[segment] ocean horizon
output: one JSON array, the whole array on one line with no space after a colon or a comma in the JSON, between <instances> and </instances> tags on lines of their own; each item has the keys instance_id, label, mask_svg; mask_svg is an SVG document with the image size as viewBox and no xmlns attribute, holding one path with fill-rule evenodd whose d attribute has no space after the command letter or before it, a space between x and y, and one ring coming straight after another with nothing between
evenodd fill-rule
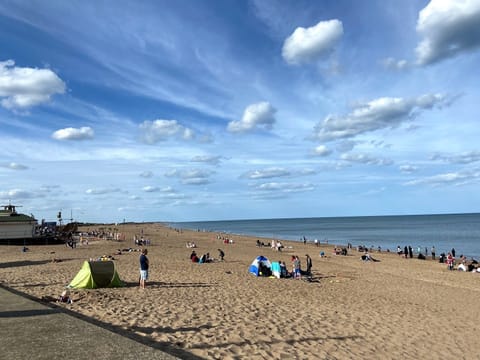
<instances>
[{"instance_id":1,"label":"ocean horizon","mask_svg":"<svg viewBox=\"0 0 480 360\"><path fill-rule=\"evenodd\" d=\"M388 251L395 252L397 247L412 246L416 253L419 248L422 253L429 255L432 247L435 246L437 257L441 252L448 253L454 247L457 258L460 254L478 259L480 255L480 213L456 213L451 214L393 215L371 216L325 217L232 220L180 222L170 222L168 226L200 231L208 231L275 239L297 241L303 241L304 237L311 243L316 239L322 243L328 242L329 244L343 246L349 243L355 246L362 245L376 250L380 247L382 251Z\"/></svg>"}]
</instances>

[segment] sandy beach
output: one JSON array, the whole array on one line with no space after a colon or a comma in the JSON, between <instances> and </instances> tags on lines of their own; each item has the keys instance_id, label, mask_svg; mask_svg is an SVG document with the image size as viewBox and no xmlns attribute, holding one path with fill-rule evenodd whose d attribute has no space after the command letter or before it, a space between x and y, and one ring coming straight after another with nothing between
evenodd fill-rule
<instances>
[{"instance_id":1,"label":"sandy beach","mask_svg":"<svg viewBox=\"0 0 480 360\"><path fill-rule=\"evenodd\" d=\"M281 241L286 247L280 253L268 247L256 247L256 238L231 235L234 244L224 244L216 233L180 231L157 224L122 224L117 227L122 240L90 239L88 245L78 245L74 250L63 245L29 246L28 252L21 252L22 246L0 246L0 280L2 284L41 299L56 298L79 271L84 261L104 255L113 255L121 279L126 283L126 287L72 291L73 304L57 304L106 324L111 328L138 334L151 342L164 344L165 350L179 348L197 358L214 359L441 359L451 356L456 359L480 359L478 332L480 313L480 274L447 270L447 265L428 260L406 259L393 253L371 253L380 262L364 262L360 260L361 254L354 249L346 256L332 256L332 246ZM272 261L285 261L290 271L292 255L299 255L304 269L306 253L313 259L313 281L256 277L247 272L249 265L257 255L264 255ZM142 233L149 241L150 278L144 291L138 287L140 251L117 253L118 249L141 248L134 245L133 236ZM217 260L219 247L225 252L225 260L204 264L191 263L189 256L192 250L186 247L186 242L195 242L197 255L208 253ZM319 252L324 251L328 256L320 259ZM83 229L93 230L99 227L91 226Z\"/></svg>"}]
</instances>

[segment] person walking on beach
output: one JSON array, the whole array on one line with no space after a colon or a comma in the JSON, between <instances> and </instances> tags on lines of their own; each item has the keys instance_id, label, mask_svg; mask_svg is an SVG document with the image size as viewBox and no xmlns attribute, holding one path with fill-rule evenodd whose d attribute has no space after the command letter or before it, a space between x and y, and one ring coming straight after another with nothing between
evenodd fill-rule
<instances>
[{"instance_id":1,"label":"person walking on beach","mask_svg":"<svg viewBox=\"0 0 480 360\"><path fill-rule=\"evenodd\" d=\"M404 248L404 257L407 258L408 258L408 248L406 245Z\"/></svg>"},{"instance_id":2,"label":"person walking on beach","mask_svg":"<svg viewBox=\"0 0 480 360\"><path fill-rule=\"evenodd\" d=\"M435 246L432 246L431 251L432 260L435 260L436 251Z\"/></svg>"},{"instance_id":3,"label":"person walking on beach","mask_svg":"<svg viewBox=\"0 0 480 360\"><path fill-rule=\"evenodd\" d=\"M148 251L145 247L142 251L139 259L140 263L140 277L139 284L140 288L145 289L146 282L148 279L149 260L146 255L148 254Z\"/></svg>"}]
</instances>

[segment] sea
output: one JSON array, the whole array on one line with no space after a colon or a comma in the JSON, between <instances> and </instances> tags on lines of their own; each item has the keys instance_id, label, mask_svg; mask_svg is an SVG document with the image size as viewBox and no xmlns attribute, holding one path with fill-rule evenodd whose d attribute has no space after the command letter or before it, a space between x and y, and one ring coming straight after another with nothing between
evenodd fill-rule
<instances>
[{"instance_id":1,"label":"sea","mask_svg":"<svg viewBox=\"0 0 480 360\"><path fill-rule=\"evenodd\" d=\"M447 253L454 247L456 257L462 255L479 260L480 256L480 213L470 213L466 214L410 215L394 216L329 217L305 218L258 219L250 220L233 220L168 223L171 227L201 231L209 231L236 235L244 235L281 240L306 241L312 244L316 238L321 244L327 243L333 245L344 246L351 243L353 247L364 246L376 250L396 252L397 247L412 246L416 254L419 248L423 254L430 255L431 247L435 246L437 258L442 252Z\"/></svg>"}]
</instances>

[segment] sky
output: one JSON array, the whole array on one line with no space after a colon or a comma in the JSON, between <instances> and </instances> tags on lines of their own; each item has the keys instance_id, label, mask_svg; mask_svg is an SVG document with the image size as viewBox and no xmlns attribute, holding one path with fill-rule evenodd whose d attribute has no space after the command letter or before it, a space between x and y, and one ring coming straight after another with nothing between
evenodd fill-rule
<instances>
[{"instance_id":1,"label":"sky","mask_svg":"<svg viewBox=\"0 0 480 360\"><path fill-rule=\"evenodd\" d=\"M0 1L0 177L0 203L22 206L16 210L53 222L61 210L63 219L86 222L161 221L167 222L188 221L479 212L480 194L480 71L480 0L366 0L328 0L316 1L290 0L64 1Z\"/></svg>"}]
</instances>

